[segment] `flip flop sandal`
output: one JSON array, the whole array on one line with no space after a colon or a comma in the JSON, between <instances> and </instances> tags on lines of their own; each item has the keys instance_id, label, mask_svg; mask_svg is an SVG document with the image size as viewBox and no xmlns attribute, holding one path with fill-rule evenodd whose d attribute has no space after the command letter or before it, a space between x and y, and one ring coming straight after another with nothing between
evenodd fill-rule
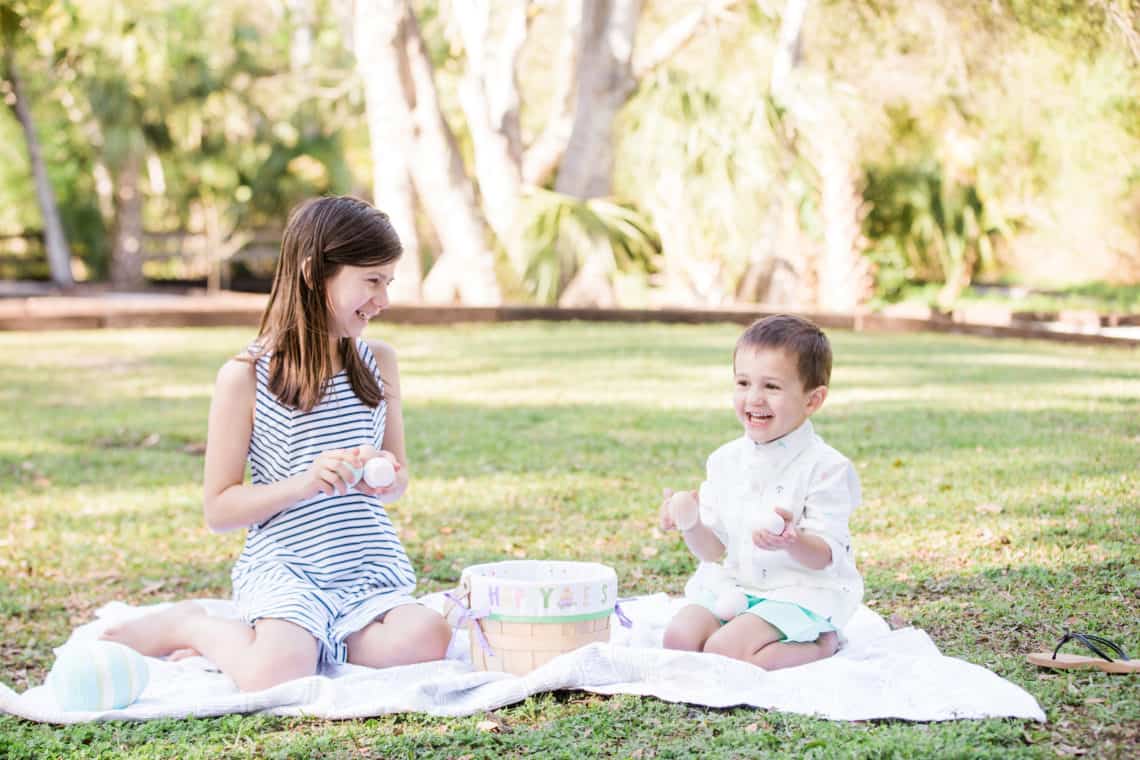
<instances>
[{"instance_id":1,"label":"flip flop sandal","mask_svg":"<svg viewBox=\"0 0 1140 760\"><path fill-rule=\"evenodd\" d=\"M1094 669L1110 673L1140 673L1140 661L1130 659L1120 646L1105 638L1090 634L1067 631L1051 654L1043 652L1032 653L1026 656L1030 662L1040 667L1063 669ZM1070 641L1077 641L1094 653L1096 657L1068 654L1057 654L1061 647ZM1110 651L1120 659L1115 659L1105 652Z\"/></svg>"}]
</instances>

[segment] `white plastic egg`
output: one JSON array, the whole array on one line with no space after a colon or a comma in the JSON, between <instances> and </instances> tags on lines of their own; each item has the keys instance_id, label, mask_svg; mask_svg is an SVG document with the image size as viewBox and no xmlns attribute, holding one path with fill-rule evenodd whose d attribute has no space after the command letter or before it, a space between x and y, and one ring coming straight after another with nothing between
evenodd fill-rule
<instances>
[{"instance_id":1,"label":"white plastic egg","mask_svg":"<svg viewBox=\"0 0 1140 760\"><path fill-rule=\"evenodd\" d=\"M722 592L718 595L713 606L713 612L719 620L730 621L747 609L748 603L746 595L738 589L733 589Z\"/></svg>"},{"instance_id":2,"label":"white plastic egg","mask_svg":"<svg viewBox=\"0 0 1140 760\"><path fill-rule=\"evenodd\" d=\"M364 468L363 478L368 485L374 488L386 487L392 484L395 480L395 470L393 465L387 458L381 457L375 457L367 462Z\"/></svg>"},{"instance_id":3,"label":"white plastic egg","mask_svg":"<svg viewBox=\"0 0 1140 760\"><path fill-rule=\"evenodd\" d=\"M784 520L779 514L774 511L762 511L753 516L750 528L754 531L760 531L765 530L775 535L779 535L783 533L785 525Z\"/></svg>"}]
</instances>

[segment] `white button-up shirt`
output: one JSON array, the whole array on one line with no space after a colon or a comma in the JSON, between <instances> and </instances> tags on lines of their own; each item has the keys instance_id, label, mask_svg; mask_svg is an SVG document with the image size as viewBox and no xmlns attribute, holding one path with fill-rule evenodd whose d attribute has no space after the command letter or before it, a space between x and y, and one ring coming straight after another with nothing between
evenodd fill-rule
<instances>
[{"instance_id":1,"label":"white button-up shirt","mask_svg":"<svg viewBox=\"0 0 1140 760\"><path fill-rule=\"evenodd\" d=\"M855 566L848 521L861 499L859 478L850 461L815 434L811 422L806 420L798 429L770 443L756 443L745 435L720 447L707 459L707 478L700 488L700 516L727 548L723 566L728 579L746 593L771 599L794 602L832 621L837 627L846 624L862 600L863 582ZM825 569L809 569L789 556L787 552L760 549L753 545L751 525L754 514L777 507L792 513L795 529L823 538L831 549L832 561Z\"/></svg>"}]
</instances>

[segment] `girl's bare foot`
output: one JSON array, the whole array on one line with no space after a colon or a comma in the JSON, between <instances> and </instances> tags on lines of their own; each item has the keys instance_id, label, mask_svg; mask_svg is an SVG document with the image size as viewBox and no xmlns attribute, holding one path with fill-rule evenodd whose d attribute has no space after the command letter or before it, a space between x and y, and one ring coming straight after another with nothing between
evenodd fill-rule
<instances>
[{"instance_id":1,"label":"girl's bare foot","mask_svg":"<svg viewBox=\"0 0 1140 760\"><path fill-rule=\"evenodd\" d=\"M150 614L109 627L99 638L126 645L146 656L160 657L188 647L188 643L183 638L180 624L191 616L206 614L206 610L195 602L183 601L175 604L168 609Z\"/></svg>"}]
</instances>

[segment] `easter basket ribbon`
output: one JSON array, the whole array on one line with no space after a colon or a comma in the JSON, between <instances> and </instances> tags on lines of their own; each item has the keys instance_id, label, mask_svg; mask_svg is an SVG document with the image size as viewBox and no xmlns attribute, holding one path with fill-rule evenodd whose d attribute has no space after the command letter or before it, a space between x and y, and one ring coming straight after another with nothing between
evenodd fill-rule
<instances>
[{"instance_id":1,"label":"easter basket ribbon","mask_svg":"<svg viewBox=\"0 0 1140 760\"><path fill-rule=\"evenodd\" d=\"M487 657L495 657L494 653L478 621L490 615L490 609L473 610L459 597L449 591L444 594L453 604L462 611L456 625L456 630L470 623L479 643L480 648ZM469 591L465 598L469 598Z\"/></svg>"}]
</instances>

